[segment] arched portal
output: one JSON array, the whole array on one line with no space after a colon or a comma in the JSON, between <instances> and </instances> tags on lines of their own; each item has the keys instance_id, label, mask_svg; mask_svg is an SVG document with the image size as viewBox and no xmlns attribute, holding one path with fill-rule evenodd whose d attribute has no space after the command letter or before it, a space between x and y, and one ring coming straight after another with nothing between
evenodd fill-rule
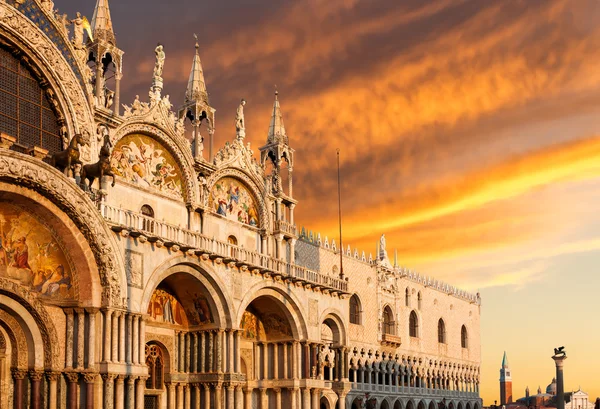
<instances>
[{"instance_id":1,"label":"arched portal","mask_svg":"<svg viewBox=\"0 0 600 409\"><path fill-rule=\"evenodd\" d=\"M470 402L467 402L465 408L467 409L471 409L471 405Z\"/></svg>"},{"instance_id":2,"label":"arched portal","mask_svg":"<svg viewBox=\"0 0 600 409\"><path fill-rule=\"evenodd\" d=\"M396 400L394 404L394 405L393 409L402 409L402 404L400 400Z\"/></svg>"},{"instance_id":3,"label":"arched portal","mask_svg":"<svg viewBox=\"0 0 600 409\"><path fill-rule=\"evenodd\" d=\"M330 405L329 400L324 396L320 398L320 409L334 409L330 407Z\"/></svg>"},{"instance_id":4,"label":"arched portal","mask_svg":"<svg viewBox=\"0 0 600 409\"><path fill-rule=\"evenodd\" d=\"M436 404L433 400L431 401L430 401L429 405L429 409L436 409Z\"/></svg>"},{"instance_id":5,"label":"arched portal","mask_svg":"<svg viewBox=\"0 0 600 409\"><path fill-rule=\"evenodd\" d=\"M426 406L425 402L421 400L418 404L417 407L417 409L426 409Z\"/></svg>"},{"instance_id":6,"label":"arched portal","mask_svg":"<svg viewBox=\"0 0 600 409\"><path fill-rule=\"evenodd\" d=\"M389 409L389 404L387 400L383 400L380 406L380 409Z\"/></svg>"}]
</instances>

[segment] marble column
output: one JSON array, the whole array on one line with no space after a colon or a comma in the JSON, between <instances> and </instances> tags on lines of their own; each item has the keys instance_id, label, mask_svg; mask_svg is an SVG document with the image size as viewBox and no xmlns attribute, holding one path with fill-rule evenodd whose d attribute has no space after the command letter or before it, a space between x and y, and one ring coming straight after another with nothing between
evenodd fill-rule
<instances>
[{"instance_id":1,"label":"marble column","mask_svg":"<svg viewBox=\"0 0 600 409\"><path fill-rule=\"evenodd\" d=\"M115 386L115 409L124 409L125 400L124 387L124 383L126 376L124 375L119 375L116 377Z\"/></svg>"},{"instance_id":2,"label":"marble column","mask_svg":"<svg viewBox=\"0 0 600 409\"><path fill-rule=\"evenodd\" d=\"M184 353L185 353L184 359L185 365L185 372L188 373L190 372L191 364L191 337L189 333L186 333L184 339L185 349Z\"/></svg>"},{"instance_id":3,"label":"marble column","mask_svg":"<svg viewBox=\"0 0 600 409\"><path fill-rule=\"evenodd\" d=\"M290 399L290 409L296 409L297 407L297 395L298 389L296 388L289 388L288 391L289 391Z\"/></svg>"},{"instance_id":4,"label":"marble column","mask_svg":"<svg viewBox=\"0 0 600 409\"><path fill-rule=\"evenodd\" d=\"M190 370L193 374L198 372L197 366L198 358L197 360L198 343L197 332L196 334L195 332L191 334L191 355L190 353L191 366Z\"/></svg>"},{"instance_id":5,"label":"marble column","mask_svg":"<svg viewBox=\"0 0 600 409\"><path fill-rule=\"evenodd\" d=\"M58 372L52 372L50 371L45 373L48 381L48 394L49 398L48 409L57 409L58 403L57 401L58 397L57 383L58 383L61 374Z\"/></svg>"},{"instance_id":6,"label":"marble column","mask_svg":"<svg viewBox=\"0 0 600 409\"><path fill-rule=\"evenodd\" d=\"M274 342L276 343L273 343L273 379L278 379L279 371L278 343Z\"/></svg>"},{"instance_id":7,"label":"marble column","mask_svg":"<svg viewBox=\"0 0 600 409\"><path fill-rule=\"evenodd\" d=\"M126 356L125 352L126 350L125 346L126 336L125 338L126 330L126 316L125 312L119 312L119 336L118 343L119 347L118 360L120 362L126 362ZM115 361L114 357L112 361ZM114 343L114 337L113 340Z\"/></svg>"},{"instance_id":8,"label":"marble column","mask_svg":"<svg viewBox=\"0 0 600 409\"><path fill-rule=\"evenodd\" d=\"M14 382L13 397L14 395L14 409L25 409L24 392L25 384L24 386L24 381L27 375L27 371L23 369L11 369Z\"/></svg>"},{"instance_id":9,"label":"marble column","mask_svg":"<svg viewBox=\"0 0 600 409\"><path fill-rule=\"evenodd\" d=\"M182 383L178 383L176 388L177 390L177 406L176 404L177 409L183 409L184 407L184 401L183 390L184 388Z\"/></svg>"},{"instance_id":10,"label":"marble column","mask_svg":"<svg viewBox=\"0 0 600 409\"><path fill-rule=\"evenodd\" d=\"M194 408L192 409L201 409L200 405L201 403L201 385L197 383L195 383L194 386Z\"/></svg>"},{"instance_id":11,"label":"marble column","mask_svg":"<svg viewBox=\"0 0 600 409\"><path fill-rule=\"evenodd\" d=\"M186 409L190 409L191 401L191 389L190 384L184 384L184 408Z\"/></svg>"},{"instance_id":12,"label":"marble column","mask_svg":"<svg viewBox=\"0 0 600 409\"><path fill-rule=\"evenodd\" d=\"M269 343L263 342L263 354L261 358L262 358L263 366L263 379L269 379L268 366L269 362L268 355L269 357L268 344Z\"/></svg>"},{"instance_id":13,"label":"marble column","mask_svg":"<svg viewBox=\"0 0 600 409\"><path fill-rule=\"evenodd\" d=\"M234 335L235 343L235 372L237 373L241 373L241 356L240 341L241 331L235 331Z\"/></svg>"},{"instance_id":14,"label":"marble column","mask_svg":"<svg viewBox=\"0 0 600 409\"><path fill-rule=\"evenodd\" d=\"M283 350L283 379L288 379L288 343L283 342L285 343L282 344Z\"/></svg>"},{"instance_id":15,"label":"marble column","mask_svg":"<svg viewBox=\"0 0 600 409\"><path fill-rule=\"evenodd\" d=\"M141 376L137 379L136 388L136 408L139 409L144 409L144 395L146 380L149 378L146 376Z\"/></svg>"},{"instance_id":16,"label":"marble column","mask_svg":"<svg viewBox=\"0 0 600 409\"><path fill-rule=\"evenodd\" d=\"M104 326L103 349L103 353L102 362L112 362L112 356L111 352L112 342L112 321L113 311L109 310L103 310L102 313L104 317Z\"/></svg>"},{"instance_id":17,"label":"marble column","mask_svg":"<svg viewBox=\"0 0 600 409\"><path fill-rule=\"evenodd\" d=\"M210 409L211 407L211 400L210 385L208 384L202 384L204 392L204 408L202 409Z\"/></svg>"},{"instance_id":18,"label":"marble column","mask_svg":"<svg viewBox=\"0 0 600 409\"><path fill-rule=\"evenodd\" d=\"M316 388L312 390L312 409L319 409L320 399L320 389L318 389Z\"/></svg>"},{"instance_id":19,"label":"marble column","mask_svg":"<svg viewBox=\"0 0 600 409\"><path fill-rule=\"evenodd\" d=\"M338 396L338 404L337 409L346 409L346 394L343 394L343 393Z\"/></svg>"},{"instance_id":20,"label":"marble column","mask_svg":"<svg viewBox=\"0 0 600 409\"><path fill-rule=\"evenodd\" d=\"M133 363L132 351L133 341L133 318L132 314L126 314L126 337L127 343L125 351L126 355L126 363L131 364Z\"/></svg>"},{"instance_id":21,"label":"marble column","mask_svg":"<svg viewBox=\"0 0 600 409\"><path fill-rule=\"evenodd\" d=\"M252 409L252 395L253 389L251 388L246 388L248 389L244 389L244 398L245 402L244 409Z\"/></svg>"},{"instance_id":22,"label":"marble column","mask_svg":"<svg viewBox=\"0 0 600 409\"><path fill-rule=\"evenodd\" d=\"M260 405L261 409L268 409L268 400L267 389L265 388L260 388Z\"/></svg>"},{"instance_id":23,"label":"marble column","mask_svg":"<svg viewBox=\"0 0 600 409\"><path fill-rule=\"evenodd\" d=\"M102 378L104 383L104 389L103 393L104 397L104 409L112 409L114 404L114 380L117 375L111 374L102 374Z\"/></svg>"},{"instance_id":24,"label":"marble column","mask_svg":"<svg viewBox=\"0 0 600 409\"><path fill-rule=\"evenodd\" d=\"M43 377L43 371L31 371L29 372L31 395L31 409L41 409L41 400L42 398L40 389L41 381Z\"/></svg>"},{"instance_id":25,"label":"marble column","mask_svg":"<svg viewBox=\"0 0 600 409\"><path fill-rule=\"evenodd\" d=\"M214 408L217 409L223 409L222 405L223 401L223 393L222 395L223 389L223 385L219 383L216 384L215 393L215 404Z\"/></svg>"},{"instance_id":26,"label":"marble column","mask_svg":"<svg viewBox=\"0 0 600 409\"><path fill-rule=\"evenodd\" d=\"M114 98L113 111L115 116L119 116L120 110L120 84L122 77L123 74L119 72L119 68L117 68L117 72L115 75L115 91Z\"/></svg>"},{"instance_id":27,"label":"marble column","mask_svg":"<svg viewBox=\"0 0 600 409\"><path fill-rule=\"evenodd\" d=\"M82 369L84 368L84 356L85 334L85 313L84 309L79 308L74 310L77 314L77 328L78 334L77 338L76 361L76 367Z\"/></svg>"},{"instance_id":28,"label":"marble column","mask_svg":"<svg viewBox=\"0 0 600 409\"><path fill-rule=\"evenodd\" d=\"M235 387L232 385L228 385L227 388L227 409L235 409L234 405L235 393Z\"/></svg>"},{"instance_id":29,"label":"marble column","mask_svg":"<svg viewBox=\"0 0 600 409\"><path fill-rule=\"evenodd\" d=\"M67 409L78 409L77 392L77 386L79 378L79 374L75 372L66 372L65 375L68 384Z\"/></svg>"},{"instance_id":30,"label":"marble column","mask_svg":"<svg viewBox=\"0 0 600 409\"><path fill-rule=\"evenodd\" d=\"M134 314L131 318L132 324L131 323L132 329L132 335L131 342L132 355L131 360L132 364L138 364L139 352L138 350L139 346L139 316Z\"/></svg>"},{"instance_id":31,"label":"marble column","mask_svg":"<svg viewBox=\"0 0 600 409\"><path fill-rule=\"evenodd\" d=\"M214 363L214 335L215 335L214 331L209 331L208 334L208 348L207 346L208 352L208 356L207 371L210 372L215 372Z\"/></svg>"},{"instance_id":32,"label":"marble column","mask_svg":"<svg viewBox=\"0 0 600 409\"><path fill-rule=\"evenodd\" d=\"M302 390L303 394L303 405L302 409L310 409L311 407L311 401L310 388L305 388Z\"/></svg>"},{"instance_id":33,"label":"marble column","mask_svg":"<svg viewBox=\"0 0 600 409\"><path fill-rule=\"evenodd\" d=\"M126 409L135 409L135 389L136 377L134 376L129 376L127 382L127 394Z\"/></svg>"},{"instance_id":34,"label":"marble column","mask_svg":"<svg viewBox=\"0 0 600 409\"><path fill-rule=\"evenodd\" d=\"M171 383L167 384L167 408L170 409L175 409L176 407L176 384L174 383Z\"/></svg>"},{"instance_id":35,"label":"marble column","mask_svg":"<svg viewBox=\"0 0 600 409\"><path fill-rule=\"evenodd\" d=\"M235 372L234 355L234 330L232 329L227 332L228 338L228 347L227 372Z\"/></svg>"},{"instance_id":36,"label":"marble column","mask_svg":"<svg viewBox=\"0 0 600 409\"><path fill-rule=\"evenodd\" d=\"M146 334L145 335L146 328L146 319L144 316L140 316L139 319L139 327L140 325L139 334L139 347L138 351L139 353L138 361L140 365L144 365L145 363L145 356Z\"/></svg>"},{"instance_id":37,"label":"marble column","mask_svg":"<svg viewBox=\"0 0 600 409\"><path fill-rule=\"evenodd\" d=\"M274 388L273 390L275 393L275 397L276 409L282 409L281 403L282 405L281 396L281 389L279 388Z\"/></svg>"},{"instance_id":38,"label":"marble column","mask_svg":"<svg viewBox=\"0 0 600 409\"><path fill-rule=\"evenodd\" d=\"M308 379L309 379L311 375L310 370L310 344L307 342L305 342L304 347L304 371L303 378Z\"/></svg>"},{"instance_id":39,"label":"marble column","mask_svg":"<svg viewBox=\"0 0 600 409\"><path fill-rule=\"evenodd\" d=\"M66 330L65 363L66 368L69 369L73 368L73 360L74 338L74 313L72 309L65 309L64 311L66 315Z\"/></svg>"},{"instance_id":40,"label":"marble column","mask_svg":"<svg viewBox=\"0 0 600 409\"><path fill-rule=\"evenodd\" d=\"M298 379L302 378L301 367L302 367L301 362L302 355L301 346L299 342L294 340L293 345L292 353L293 357L293 362L292 366L293 370L293 379Z\"/></svg>"},{"instance_id":41,"label":"marble column","mask_svg":"<svg viewBox=\"0 0 600 409\"><path fill-rule=\"evenodd\" d=\"M236 389L235 405L235 409L243 409L244 403L244 396L243 391L241 386L237 386Z\"/></svg>"},{"instance_id":42,"label":"marble column","mask_svg":"<svg viewBox=\"0 0 600 409\"><path fill-rule=\"evenodd\" d=\"M96 367L96 358L95 354L96 350L96 320L98 309L96 308L89 308L86 309L88 317L88 340L87 338L88 346L87 365L86 369L92 369Z\"/></svg>"},{"instance_id":43,"label":"marble column","mask_svg":"<svg viewBox=\"0 0 600 409\"><path fill-rule=\"evenodd\" d=\"M184 372L185 365L184 362L184 336L183 332L179 332L177 337L178 339L178 372Z\"/></svg>"},{"instance_id":44,"label":"marble column","mask_svg":"<svg viewBox=\"0 0 600 409\"><path fill-rule=\"evenodd\" d=\"M260 364L259 366L260 360L260 343L256 342L254 344L254 366L255 372L254 377L255 381L260 379Z\"/></svg>"},{"instance_id":45,"label":"marble column","mask_svg":"<svg viewBox=\"0 0 600 409\"><path fill-rule=\"evenodd\" d=\"M201 332L199 333L200 343L199 364L199 372L209 372L210 370L206 365L206 334L205 332Z\"/></svg>"},{"instance_id":46,"label":"marble column","mask_svg":"<svg viewBox=\"0 0 600 409\"><path fill-rule=\"evenodd\" d=\"M86 396L85 409L94 409L94 391L97 375L96 373L84 373L83 376L86 386Z\"/></svg>"},{"instance_id":47,"label":"marble column","mask_svg":"<svg viewBox=\"0 0 600 409\"><path fill-rule=\"evenodd\" d=\"M563 372L564 362L567 358L566 355L555 355L551 358L555 361L556 371L556 376L557 394L556 392L557 400L557 409L564 409L565 405L564 396L564 387Z\"/></svg>"},{"instance_id":48,"label":"marble column","mask_svg":"<svg viewBox=\"0 0 600 409\"><path fill-rule=\"evenodd\" d=\"M226 350L225 333L223 329L219 329L218 332L218 343L217 350L218 368L218 372L225 372L225 360Z\"/></svg>"}]
</instances>

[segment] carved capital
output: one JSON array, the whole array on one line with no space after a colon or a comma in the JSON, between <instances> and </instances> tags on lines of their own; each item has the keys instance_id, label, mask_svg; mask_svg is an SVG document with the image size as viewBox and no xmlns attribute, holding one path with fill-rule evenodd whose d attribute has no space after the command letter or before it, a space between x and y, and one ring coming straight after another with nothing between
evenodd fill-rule
<instances>
[{"instance_id":1,"label":"carved capital","mask_svg":"<svg viewBox=\"0 0 600 409\"><path fill-rule=\"evenodd\" d=\"M94 383L96 380L98 375L97 373L93 373L87 372L88 373L83 373L84 382L90 384L90 383Z\"/></svg>"},{"instance_id":2,"label":"carved capital","mask_svg":"<svg viewBox=\"0 0 600 409\"><path fill-rule=\"evenodd\" d=\"M18 369L12 368L11 371L12 375L15 380L22 380L26 378L27 374L27 370L23 369Z\"/></svg>"},{"instance_id":3,"label":"carved capital","mask_svg":"<svg viewBox=\"0 0 600 409\"><path fill-rule=\"evenodd\" d=\"M101 376L105 383L106 382L112 382L117 376L116 374L106 373L104 374L101 375Z\"/></svg>"},{"instance_id":4,"label":"carved capital","mask_svg":"<svg viewBox=\"0 0 600 409\"><path fill-rule=\"evenodd\" d=\"M64 374L66 378L69 383L77 383L79 380L79 373L75 372L66 372Z\"/></svg>"},{"instance_id":5,"label":"carved capital","mask_svg":"<svg viewBox=\"0 0 600 409\"><path fill-rule=\"evenodd\" d=\"M29 378L33 381L41 381L42 377L43 379L44 372L42 371L31 370L30 372L29 370Z\"/></svg>"},{"instance_id":6,"label":"carved capital","mask_svg":"<svg viewBox=\"0 0 600 409\"><path fill-rule=\"evenodd\" d=\"M61 373L59 372L51 371L47 371L45 374L49 382L56 382L60 379Z\"/></svg>"}]
</instances>

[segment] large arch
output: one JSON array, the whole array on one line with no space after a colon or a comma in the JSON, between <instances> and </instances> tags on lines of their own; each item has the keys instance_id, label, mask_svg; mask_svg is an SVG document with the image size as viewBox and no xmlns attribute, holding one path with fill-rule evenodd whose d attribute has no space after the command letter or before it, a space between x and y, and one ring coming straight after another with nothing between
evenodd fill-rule
<instances>
[{"instance_id":1,"label":"large arch","mask_svg":"<svg viewBox=\"0 0 600 409\"><path fill-rule=\"evenodd\" d=\"M42 30L31 21L5 3L0 3L0 36L6 39L30 58L44 78L49 82L51 88L54 92L59 104L64 108L66 126L70 135L82 133L88 136L93 135L93 113L88 102L87 91L83 88L72 67L61 52ZM92 143L91 150L92 156L84 159L93 160L96 155L93 142L94 138L90 138Z\"/></svg>"},{"instance_id":2,"label":"large arch","mask_svg":"<svg viewBox=\"0 0 600 409\"><path fill-rule=\"evenodd\" d=\"M242 300L238 309L236 322L239 323L242 321L242 316L250 304L256 299L260 297L267 297L279 303L286 317L291 325L292 335L294 339L308 339L308 333L305 316L301 308L301 304L293 292L288 292L281 288L265 282L259 282L252 287L247 291L245 296Z\"/></svg>"},{"instance_id":3,"label":"large arch","mask_svg":"<svg viewBox=\"0 0 600 409\"><path fill-rule=\"evenodd\" d=\"M186 256L180 256L168 260L158 267L152 274L146 283L141 300L141 304L130 307L143 313L147 311L153 293L159 285L162 282L170 276L181 273L189 275L195 278L203 287L207 289L211 296L209 300L210 307L214 315L214 324L221 328L234 328L240 320L232 320L232 315L234 310L232 302L223 290L225 286L218 277L218 275L205 263L200 263Z\"/></svg>"},{"instance_id":4,"label":"large arch","mask_svg":"<svg viewBox=\"0 0 600 409\"><path fill-rule=\"evenodd\" d=\"M328 325L332 329L334 337L334 341L338 341L340 345L334 345L334 347L338 346L347 345L348 341L347 336L347 332L346 327L342 318L342 313L338 309L334 308L329 308L322 312L319 322Z\"/></svg>"},{"instance_id":5,"label":"large arch","mask_svg":"<svg viewBox=\"0 0 600 409\"><path fill-rule=\"evenodd\" d=\"M0 148L0 194L6 198L20 198L26 202L28 206L34 206L47 214L54 213L62 216L49 218L50 222L55 220L57 228L71 233L64 238L71 241L68 245L85 240L91 252L85 251L86 267L90 269L89 278L91 284L97 275L102 292L97 285L90 289L91 295L88 306L122 306L124 302L121 290L127 288L124 264L113 234L108 227L94 204L84 192L60 172L47 164L30 156ZM77 244L76 248L82 249L82 244ZM102 299L97 299L100 293Z\"/></svg>"}]
</instances>

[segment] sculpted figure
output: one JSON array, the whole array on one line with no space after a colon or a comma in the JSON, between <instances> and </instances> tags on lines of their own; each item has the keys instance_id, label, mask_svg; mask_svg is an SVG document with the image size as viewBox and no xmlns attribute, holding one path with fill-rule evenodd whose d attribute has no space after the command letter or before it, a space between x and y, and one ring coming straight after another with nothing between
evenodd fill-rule
<instances>
[{"instance_id":1,"label":"sculpted figure","mask_svg":"<svg viewBox=\"0 0 600 409\"><path fill-rule=\"evenodd\" d=\"M80 159L80 152L79 145L89 145L88 140L85 140L82 134L76 134L71 140L66 150L53 154L51 158L51 165L64 172L65 176L69 177L69 171L73 169L76 165L83 165Z\"/></svg>"},{"instance_id":2,"label":"sculpted figure","mask_svg":"<svg viewBox=\"0 0 600 409\"><path fill-rule=\"evenodd\" d=\"M236 124L236 128L237 132L245 130L244 106L246 103L245 99L241 99L240 105L238 107L236 114L235 122Z\"/></svg>"},{"instance_id":3,"label":"sculpted figure","mask_svg":"<svg viewBox=\"0 0 600 409\"><path fill-rule=\"evenodd\" d=\"M99 154L99 162L92 164L84 165L81 174L81 180L82 188L86 189L85 181L88 180L88 186L91 187L97 178L101 182L103 176L112 176L112 185L114 188L115 182L115 176L111 170L110 159L112 145L108 131L104 136L104 143Z\"/></svg>"},{"instance_id":4,"label":"sculpted figure","mask_svg":"<svg viewBox=\"0 0 600 409\"><path fill-rule=\"evenodd\" d=\"M136 97L133 103L132 102L131 110L133 114L134 114L138 113L141 109L141 104L140 100L139 95L136 95Z\"/></svg>"},{"instance_id":5,"label":"sculpted figure","mask_svg":"<svg viewBox=\"0 0 600 409\"><path fill-rule=\"evenodd\" d=\"M76 18L70 21L73 25L73 43L76 48L79 48L83 46L84 21L79 11L76 14Z\"/></svg>"},{"instance_id":6,"label":"sculpted figure","mask_svg":"<svg viewBox=\"0 0 600 409\"><path fill-rule=\"evenodd\" d=\"M156 59L153 77L158 78L162 77L163 70L164 66L165 57L166 57L163 47L160 43L158 45L155 50Z\"/></svg>"},{"instance_id":7,"label":"sculpted figure","mask_svg":"<svg viewBox=\"0 0 600 409\"><path fill-rule=\"evenodd\" d=\"M380 239L380 250L382 253L386 251L386 241L385 234L382 234L381 238Z\"/></svg>"}]
</instances>

